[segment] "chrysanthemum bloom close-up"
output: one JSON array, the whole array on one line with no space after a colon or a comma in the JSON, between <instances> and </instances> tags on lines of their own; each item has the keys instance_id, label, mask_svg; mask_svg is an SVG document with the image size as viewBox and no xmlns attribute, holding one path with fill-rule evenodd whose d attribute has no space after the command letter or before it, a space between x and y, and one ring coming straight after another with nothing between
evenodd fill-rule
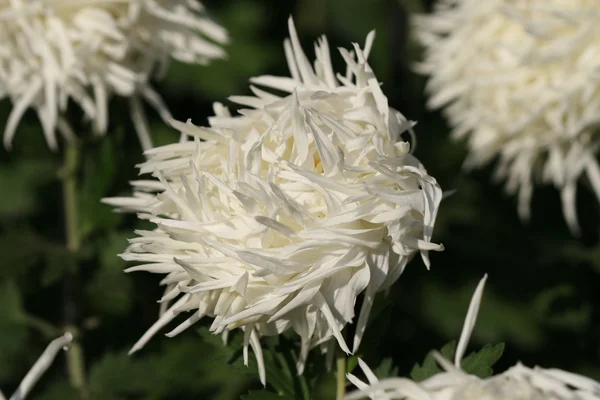
<instances>
[{"instance_id":1,"label":"chrysanthemum bloom close-up","mask_svg":"<svg viewBox=\"0 0 600 400\"><path fill-rule=\"evenodd\" d=\"M466 168L477 168L497 160L496 179L505 181L507 192L518 195L519 214L525 219L529 217L532 194L536 184L552 184L560 191L565 219L573 233L579 230L576 212L576 185L583 175L600 202L600 171L596 157L600 140L600 2L593 0L439 0L432 14L417 17L415 21L416 37L425 46L424 59L417 70L430 76L427 88L430 108L442 108L452 127L454 139L467 139L469 152L465 164Z\"/></svg>"},{"instance_id":2,"label":"chrysanthemum bloom close-up","mask_svg":"<svg viewBox=\"0 0 600 400\"><path fill-rule=\"evenodd\" d=\"M442 193L438 184L410 152L410 145L399 136L412 130L412 123L390 107L367 60L375 35L369 33L364 49L355 44L353 51L339 50L348 67L345 75L334 74L325 36L316 43L316 61L313 68L300 46L293 22L289 20L290 38L284 45L291 77L262 76L251 80L254 84L279 91L277 95L252 86L253 96L234 96L229 99L246 107L233 117L220 103L215 105L216 116L209 118L209 128L173 121L173 126L194 140L149 150L140 172L151 173L159 179L134 182L136 196L104 200L124 211L135 211L158 226L155 231L140 231L122 257L126 260L144 263L128 271L147 271L167 275L162 282L167 286L162 302L176 301L132 349L142 348L149 338L183 311L193 311L192 316L167 335L175 335L206 316L213 318L211 332L223 334L239 326L244 332L244 348L252 347L258 360L261 378L265 382L259 338L293 329L302 339L297 371L302 372L309 350L317 345L330 354L336 339L343 352L351 352L342 335L342 328L354 319L357 295L365 293L352 346L358 349L376 292L389 288L401 275L408 261L419 251L428 267L428 250L443 250L443 246L430 242Z\"/></svg>"},{"instance_id":3,"label":"chrysanthemum bloom close-up","mask_svg":"<svg viewBox=\"0 0 600 400\"><path fill-rule=\"evenodd\" d=\"M130 103L133 122L143 147L151 148L151 141L146 124L141 98L153 106L164 120L170 120L170 113L158 94L151 86L150 78L164 76L170 57L182 62L204 64L215 58L226 56L220 45L228 41L227 32L208 17L201 3L195 0L125 0L121 1L99 0L40 0L14 1L2 0L0 4L0 98L8 97L14 105L4 131L4 145L10 147L22 116L29 107L34 108L41 122L48 145L53 149L57 148L56 130L65 135L72 135L63 115L70 100L80 107L86 119L93 121L95 130L101 134L106 133L109 121L108 102L112 95L127 97Z\"/></svg>"},{"instance_id":4,"label":"chrysanthemum bloom close-up","mask_svg":"<svg viewBox=\"0 0 600 400\"><path fill-rule=\"evenodd\" d=\"M360 368L367 378L368 383L362 381L352 374L348 374L348 378L359 390L347 395L344 400L356 400L366 398L377 400L505 400L600 400L600 383L580 375L558 369L530 368L518 363L503 373L484 379L466 373L460 369L461 361L475 324L487 275L480 282L473 296L465 321L453 364L436 351L433 355L445 371L418 383L407 378L390 378L379 381L364 361L359 360Z\"/></svg>"}]
</instances>

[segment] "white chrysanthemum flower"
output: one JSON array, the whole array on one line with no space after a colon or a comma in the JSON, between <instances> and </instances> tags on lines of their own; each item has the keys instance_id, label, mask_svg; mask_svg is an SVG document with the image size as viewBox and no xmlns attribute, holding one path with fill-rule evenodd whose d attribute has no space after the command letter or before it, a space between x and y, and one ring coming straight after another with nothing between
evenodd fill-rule
<instances>
[{"instance_id":1,"label":"white chrysanthemum flower","mask_svg":"<svg viewBox=\"0 0 600 400\"><path fill-rule=\"evenodd\" d=\"M149 102L166 121L172 117L159 96L148 83L153 73L164 74L170 56L182 62L205 64L212 59L224 57L224 52L219 44L227 43L227 32L208 18L202 5L195 0L0 0L0 98L7 97L15 104L7 123L4 135L4 145L10 147L19 122L27 108L32 107L37 111L47 142L52 149L56 148L56 130L67 136L70 130L61 116L66 109L68 101L73 100L83 111L85 117L93 121L97 131L102 134L106 132L108 123L108 99L112 94L129 98L133 121L144 148L150 148L151 144L143 112L142 98Z\"/></svg>"},{"instance_id":2,"label":"white chrysanthemum flower","mask_svg":"<svg viewBox=\"0 0 600 400\"><path fill-rule=\"evenodd\" d=\"M480 281L471 302L457 349L454 365L437 352L433 355L445 371L418 383L406 378L390 378L380 381L363 361L359 359L359 366L367 378L368 384L349 373L348 378L359 390L346 396L344 400L354 400L366 398L377 400L503 400L600 400L600 383L586 377L558 369L529 368L519 363L502 374L483 379L467 374L460 369L460 363L475 324L487 275Z\"/></svg>"},{"instance_id":3,"label":"white chrysanthemum flower","mask_svg":"<svg viewBox=\"0 0 600 400\"><path fill-rule=\"evenodd\" d=\"M430 95L428 107L443 108L452 126L454 139L468 138L469 155L465 163L466 168L481 167L498 157L497 178L506 181L506 190L512 194L518 193L520 215L525 219L529 217L534 183L551 183L560 190L565 218L572 231L578 232L575 200L577 181L582 175L586 175L596 195L600 201L600 170L596 157L600 135L600 5L597 0L439 0L432 15L417 17L415 23L416 35L425 48L424 61L418 67L419 71L431 76L427 88Z\"/></svg>"},{"instance_id":4,"label":"white chrysanthemum flower","mask_svg":"<svg viewBox=\"0 0 600 400\"><path fill-rule=\"evenodd\" d=\"M251 81L287 94L275 95L252 86L255 96L233 96L232 101L251 107L234 117L218 103L207 128L172 121L173 126L194 140L146 151L148 161L142 165L141 173L153 172L159 180L133 182L139 194L132 198L107 199L108 203L139 212L159 227L154 231L142 231L122 257L126 260L146 263L128 270L166 274L167 290L162 302L178 299L132 349L137 351L154 333L183 311L194 310L194 314L167 336L175 335L205 316L215 318L210 329L216 334L240 327L245 331L244 344L253 346L264 381L259 337L294 329L302 339L298 368L301 373L310 348L320 345L326 352L333 336L344 351L351 353L340 331L353 320L357 295L366 292L353 344L354 350L359 346L376 292L389 287L400 276L410 258L419 251L428 266L428 250L442 250L442 246L430 242L442 193L438 184L409 152L409 144L399 137L413 126L399 112L390 109L367 60L375 34L369 34L364 50L355 44L354 51L340 50L348 68L345 76L334 74L325 36L316 45L317 59L313 68L308 62L290 18L289 24L291 38L284 45L292 77L261 76Z\"/></svg>"}]
</instances>

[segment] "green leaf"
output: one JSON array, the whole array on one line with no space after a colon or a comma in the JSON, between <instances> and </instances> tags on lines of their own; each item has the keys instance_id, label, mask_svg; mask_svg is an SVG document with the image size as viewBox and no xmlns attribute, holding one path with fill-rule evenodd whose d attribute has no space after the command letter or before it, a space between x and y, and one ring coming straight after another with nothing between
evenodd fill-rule
<instances>
[{"instance_id":1,"label":"green leaf","mask_svg":"<svg viewBox=\"0 0 600 400\"><path fill-rule=\"evenodd\" d=\"M248 394L240 396L242 400L295 400L295 398L287 395L281 395L263 390L261 391L250 391Z\"/></svg>"},{"instance_id":2,"label":"green leaf","mask_svg":"<svg viewBox=\"0 0 600 400\"><path fill-rule=\"evenodd\" d=\"M280 396L289 396L293 398L296 396L296 388L298 386L295 381L296 375L292 372L292 368L289 364L284 355L279 352L275 345L271 344L266 346L263 345L263 359L265 367L267 385L273 388ZM238 349L230 361L230 364L239 368L243 368L241 343L238 342L236 346ZM253 371L258 371L258 366L250 349L249 362L250 371L257 374L254 376L258 378L258 373ZM279 338L267 338L267 343L271 340L276 340Z\"/></svg>"},{"instance_id":3,"label":"green leaf","mask_svg":"<svg viewBox=\"0 0 600 400\"><path fill-rule=\"evenodd\" d=\"M0 278L14 278L24 273L39 260L40 260L45 247L43 239L28 227L13 230L0 236L0 254L3 254L0 258Z\"/></svg>"},{"instance_id":4,"label":"green leaf","mask_svg":"<svg viewBox=\"0 0 600 400\"><path fill-rule=\"evenodd\" d=\"M37 193L41 186L53 180L56 175L56 167L54 163L48 161L31 159L23 159L13 164L0 168L0 188L2 188L2 195L0 198L0 219L15 219L27 216L37 211L43 198Z\"/></svg>"},{"instance_id":5,"label":"green leaf","mask_svg":"<svg viewBox=\"0 0 600 400\"><path fill-rule=\"evenodd\" d=\"M18 287L14 281L10 280L6 280L1 283L0 290L0 304L2 305L0 317L0 323L16 323L22 320L24 314L23 307Z\"/></svg>"},{"instance_id":6,"label":"green leaf","mask_svg":"<svg viewBox=\"0 0 600 400\"><path fill-rule=\"evenodd\" d=\"M80 397L79 392L74 389L68 382L66 379L61 380L53 380L49 386L41 388L40 385L36 385L32 393L33 394L32 398L39 400L53 400L76 399Z\"/></svg>"},{"instance_id":7,"label":"green leaf","mask_svg":"<svg viewBox=\"0 0 600 400\"><path fill-rule=\"evenodd\" d=\"M398 368L393 366L393 360L390 358L385 358L373 371L379 380L391 377L396 377L398 374Z\"/></svg>"},{"instance_id":8,"label":"green leaf","mask_svg":"<svg viewBox=\"0 0 600 400\"><path fill-rule=\"evenodd\" d=\"M124 395L139 395L148 391L148 381L135 378L141 376L148 375L151 371L152 366L151 362L136 360L126 354L126 351L121 353L107 353L97 362L91 367L89 375L90 389L95 398L112 399L123 398Z\"/></svg>"},{"instance_id":9,"label":"green leaf","mask_svg":"<svg viewBox=\"0 0 600 400\"><path fill-rule=\"evenodd\" d=\"M418 382L422 381L435 375L443 371L438 365L433 355L433 350L427 354L425 359L420 366L417 362L412 369L410 375L412 379ZM443 356L448 359L451 360L454 356L456 349L457 341L451 341L442 347L440 351Z\"/></svg>"},{"instance_id":10,"label":"green leaf","mask_svg":"<svg viewBox=\"0 0 600 400\"><path fill-rule=\"evenodd\" d=\"M461 363L461 368L466 372L470 374L475 375L481 378L485 378L491 376L493 372L492 366L499 360L503 353L505 346L503 342L495 345L486 344L480 351L471 353L471 354L463 359Z\"/></svg>"},{"instance_id":11,"label":"green leaf","mask_svg":"<svg viewBox=\"0 0 600 400\"><path fill-rule=\"evenodd\" d=\"M227 364L234 356L236 352L235 346L231 345L225 345L220 335L215 335L210 332L206 327L203 327L199 329L198 328L197 332L201 338L201 340L216 350L210 355L214 358L218 358L222 359Z\"/></svg>"},{"instance_id":12,"label":"green leaf","mask_svg":"<svg viewBox=\"0 0 600 400\"><path fill-rule=\"evenodd\" d=\"M346 366L347 372L352 372L357 365L358 365L358 361L359 357L355 355L350 355L352 356L348 356L346 362Z\"/></svg>"},{"instance_id":13,"label":"green leaf","mask_svg":"<svg viewBox=\"0 0 600 400\"><path fill-rule=\"evenodd\" d=\"M297 350L294 342L288 339L283 335L276 337L270 337L263 339L262 349L267 381L267 388L273 389L278 397L301 400L310 398L310 389L306 376L298 376L296 372L296 354ZM198 332L206 343L210 344L214 349L211 359L211 363L216 364L229 365L233 370L249 376L256 380L258 376L258 367L254 356L250 349L248 367L243 365L242 348L242 334L230 335L228 346L224 346L220 337L211 333L205 328L201 328ZM266 391L260 393L272 393Z\"/></svg>"},{"instance_id":14,"label":"green leaf","mask_svg":"<svg viewBox=\"0 0 600 400\"><path fill-rule=\"evenodd\" d=\"M242 374L232 374L227 365L212 362L215 349L193 336L189 336L165 341L158 352L147 351L131 356L125 351L115 353L107 353L89 369L89 384L93 399L117 399L140 398L151 400L182 397L187 398L199 398L226 399L239 398L240 393L247 383Z\"/></svg>"},{"instance_id":15,"label":"green leaf","mask_svg":"<svg viewBox=\"0 0 600 400\"><path fill-rule=\"evenodd\" d=\"M44 256L46 262L42 273L40 277L42 286L46 287L54 284L60 281L67 274L75 271L77 267L77 257L65 248L57 245L47 246Z\"/></svg>"},{"instance_id":16,"label":"green leaf","mask_svg":"<svg viewBox=\"0 0 600 400\"><path fill-rule=\"evenodd\" d=\"M550 252L551 256L556 257L556 251L566 259L575 262L585 262L590 263L593 268L598 272L600 272L600 246L597 245L593 247L589 248L585 246L579 241L573 241L571 242L567 242L562 246L553 246L554 252Z\"/></svg>"},{"instance_id":17,"label":"green leaf","mask_svg":"<svg viewBox=\"0 0 600 400\"><path fill-rule=\"evenodd\" d=\"M215 335L209 332L208 328L204 327L197 331L203 342L209 346L212 350L210 356L211 363L222 365L234 370L242 374L258 379L258 366L252 351L249 351L249 359L248 366L244 366L242 358L242 338L237 332L233 332L228 339L228 343L224 345L221 335Z\"/></svg>"},{"instance_id":18,"label":"green leaf","mask_svg":"<svg viewBox=\"0 0 600 400\"><path fill-rule=\"evenodd\" d=\"M559 329L575 331L580 331L584 330L588 327L592 314L591 304L579 304L578 292L575 286L566 284L562 284L545 290L536 297L534 301L534 308L538 315L538 320L542 323L548 326Z\"/></svg>"},{"instance_id":19,"label":"green leaf","mask_svg":"<svg viewBox=\"0 0 600 400\"><path fill-rule=\"evenodd\" d=\"M122 315L126 314L131 310L133 299L131 295L133 290L131 276L123 272L126 263L118 256L125 248L127 244L127 237L132 235L129 233L122 232L117 234L112 234L106 239L101 241L99 245L100 257L100 267L94 274L86 290L94 310L111 315Z\"/></svg>"},{"instance_id":20,"label":"green leaf","mask_svg":"<svg viewBox=\"0 0 600 400\"><path fill-rule=\"evenodd\" d=\"M42 286L46 287L57 282L67 273L74 270L76 265L76 258L61 244L53 243L41 236L32 229L28 227L24 227L10 232L0 236L0 252L4 255L0 260L0 278L15 278L24 274L39 261L45 261L40 273L38 273Z\"/></svg>"},{"instance_id":21,"label":"green leaf","mask_svg":"<svg viewBox=\"0 0 600 400\"><path fill-rule=\"evenodd\" d=\"M111 138L105 137L100 143L100 147L97 152L90 150L86 152L86 156L83 161L83 183L80 189L80 213L81 217L80 226L80 235L85 238L97 230L113 228L121 221L121 215L117 213L113 212L112 208L100 202L101 199L109 195L111 187L118 172L117 158L114 150L115 144Z\"/></svg>"},{"instance_id":22,"label":"green leaf","mask_svg":"<svg viewBox=\"0 0 600 400\"><path fill-rule=\"evenodd\" d=\"M456 351L457 343L456 341L452 341L444 345L440 351L440 352L445 358L450 360L454 358Z\"/></svg>"},{"instance_id":23,"label":"green leaf","mask_svg":"<svg viewBox=\"0 0 600 400\"><path fill-rule=\"evenodd\" d=\"M14 366L22 364L24 357L24 353L27 349L28 330L23 323L24 319L24 311L19 289L15 282L11 280L0 281L0 359L3 365L12 366L9 368L0 368L0 381L6 380L13 377L13 373L20 373L20 369Z\"/></svg>"},{"instance_id":24,"label":"green leaf","mask_svg":"<svg viewBox=\"0 0 600 400\"><path fill-rule=\"evenodd\" d=\"M493 345L485 345L480 351L471 353L461 361L461 369L467 373L483 378L493 375L492 366L499 360L504 350L504 343ZM433 351L430 351L421 365L417 364L414 365L410 375L413 380L419 382L429 378L443 371L439 366L433 356ZM443 346L440 352L445 359L452 361L455 357L457 342L453 341Z\"/></svg>"}]
</instances>

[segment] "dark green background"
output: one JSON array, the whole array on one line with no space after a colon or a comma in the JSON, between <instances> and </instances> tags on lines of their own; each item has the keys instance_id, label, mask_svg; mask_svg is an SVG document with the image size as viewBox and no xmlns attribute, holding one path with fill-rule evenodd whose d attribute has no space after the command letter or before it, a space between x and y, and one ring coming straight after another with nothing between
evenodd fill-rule
<instances>
[{"instance_id":1,"label":"dark green background","mask_svg":"<svg viewBox=\"0 0 600 400\"><path fill-rule=\"evenodd\" d=\"M600 265L597 204L583 183L577 204L584 233L580 239L572 238L563 222L558 195L553 188L538 188L534 197L530 224L518 221L514 199L505 195L500 185L491 182L491 168L466 175L460 170L466 147L449 141L449 129L438 112L425 111L423 89L425 79L412 73L409 65L419 57L419 47L411 41L407 22L409 13L423 10L426 2L389 0L205 0L205 4L230 31L229 59L204 68L173 63L168 78L156 85L176 118L204 125L213 101L227 102L228 95L248 94L248 78L262 74L287 74L282 43L287 34L287 17L293 14L308 56L313 57L312 41L322 33L327 34L332 49L362 42L371 29L378 31L371 62L391 105L417 122L417 156L445 190L456 189L457 193L442 203L434 239L445 244L446 252L432 254L432 269L428 271L417 257L387 297L378 297L377 312L359 353L374 368L387 356L403 376L433 348L439 348L459 336L469 299L479 279L486 273L490 274L471 348L476 349L487 343L506 342L506 349L495 370L500 371L520 360L531 366L560 367L600 378L600 335L598 294ZM76 318L82 333L91 398L98 399L234 399L254 388L252 399L280 398L259 391L254 365L248 370L227 364L237 347L223 348L202 330L192 329L173 340L158 336L143 350L131 358L125 352L156 319L159 277L143 273L123 274L126 263L115 256L123 251L134 227L144 226L132 216L119 216L100 203L99 198L129 193L128 181L137 175L134 165L143 160L124 100L115 98L111 105L111 130L106 138L93 137L81 124L84 156L81 162L80 224L85 237L84 249L75 257L64 250L61 189L57 174L62 156L47 149L36 115L30 111L18 131L12 152L0 151L0 387L8 395L56 332L54 327L63 325L65 277L75 267L79 271L77 280L70 283L76 306ZM67 381L62 355L32 394L33 399L76 398ZM334 376L311 368L307 373L315 398L332 399ZM149 109L155 143L166 144L178 137ZM6 100L0 103L0 120L5 122L12 105ZM293 334L276 348L293 348ZM341 58L334 53L334 63L341 67ZM315 356L313 365L321 365L323 361Z\"/></svg>"}]
</instances>

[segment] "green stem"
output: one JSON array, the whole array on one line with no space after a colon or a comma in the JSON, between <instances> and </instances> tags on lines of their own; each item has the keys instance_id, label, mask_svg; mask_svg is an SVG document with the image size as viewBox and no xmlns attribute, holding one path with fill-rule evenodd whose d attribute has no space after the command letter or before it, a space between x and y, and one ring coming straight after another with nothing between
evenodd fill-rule
<instances>
[{"instance_id":1,"label":"green stem","mask_svg":"<svg viewBox=\"0 0 600 400\"><path fill-rule=\"evenodd\" d=\"M337 381L336 400L342 400L344 396L345 392L346 380L346 361L345 356L341 356L336 360L337 377Z\"/></svg>"},{"instance_id":2,"label":"green stem","mask_svg":"<svg viewBox=\"0 0 600 400\"><path fill-rule=\"evenodd\" d=\"M70 345L67 354L67 369L71 386L79 393L81 399L88 399L85 378L85 370L83 349L76 335L78 331L76 327L68 326L64 329L74 335L74 340Z\"/></svg>"},{"instance_id":3,"label":"green stem","mask_svg":"<svg viewBox=\"0 0 600 400\"><path fill-rule=\"evenodd\" d=\"M64 218L66 237L66 248L75 258L81 247L81 240L78 221L78 202L77 175L79 164L79 146L76 139L66 140L66 148L64 154L64 163L61 173L63 188ZM65 277L64 288L65 330L73 334L74 339L67 354L67 367L70 384L80 395L81 400L88 398L85 379L85 366L83 349L79 341L79 331L75 325L77 300L74 295L77 275L77 268Z\"/></svg>"},{"instance_id":4,"label":"green stem","mask_svg":"<svg viewBox=\"0 0 600 400\"><path fill-rule=\"evenodd\" d=\"M79 161L79 149L76 140L69 140L65 149L64 164L62 172L63 189L64 212L66 235L66 246L69 251L76 254L80 248L80 241L78 225L78 211L77 188L77 173Z\"/></svg>"},{"instance_id":5,"label":"green stem","mask_svg":"<svg viewBox=\"0 0 600 400\"><path fill-rule=\"evenodd\" d=\"M44 335L45 339L53 339L62 334L62 331L57 327L39 317L29 314L23 314L23 323L28 326L37 330Z\"/></svg>"},{"instance_id":6,"label":"green stem","mask_svg":"<svg viewBox=\"0 0 600 400\"><path fill-rule=\"evenodd\" d=\"M310 390L306 379L304 375L302 375L299 377L301 388L302 394L302 398L305 400L309 400L311 399Z\"/></svg>"}]
</instances>

